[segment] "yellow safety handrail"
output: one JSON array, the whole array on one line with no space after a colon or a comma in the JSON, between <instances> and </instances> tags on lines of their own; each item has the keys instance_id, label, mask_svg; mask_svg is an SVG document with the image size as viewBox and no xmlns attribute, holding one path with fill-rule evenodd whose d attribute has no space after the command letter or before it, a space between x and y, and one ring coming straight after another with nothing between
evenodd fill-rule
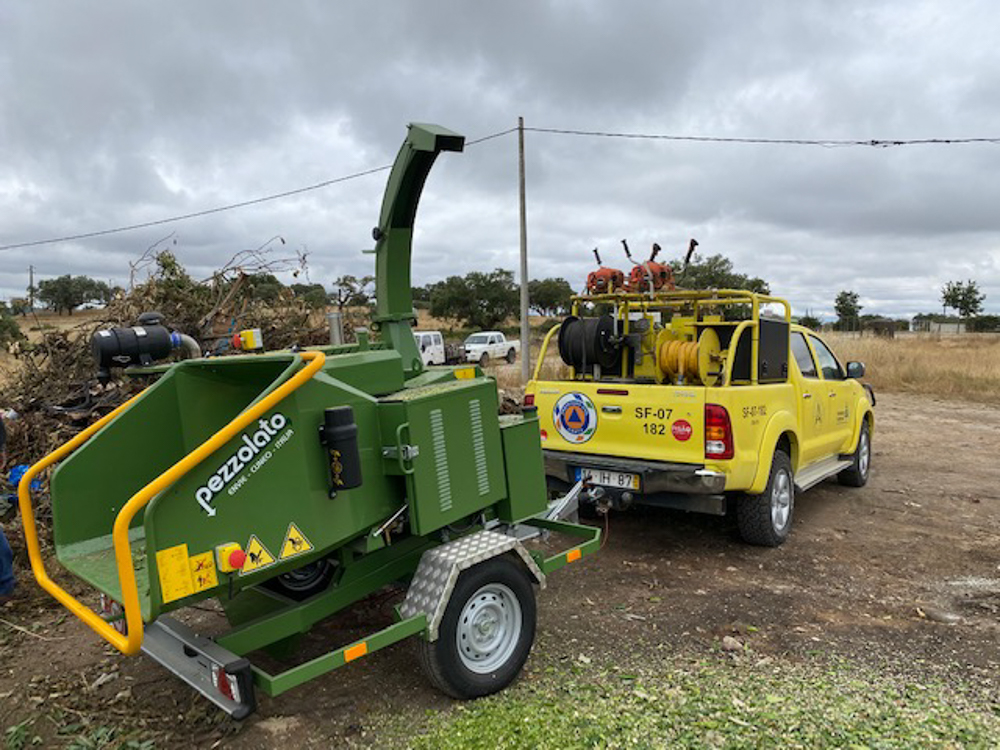
<instances>
[{"instance_id":1,"label":"yellow safety handrail","mask_svg":"<svg viewBox=\"0 0 1000 750\"><path fill-rule=\"evenodd\" d=\"M44 469L63 458L89 439L92 435L130 406L138 396L134 397L36 463L25 473L18 486L18 496L26 543L33 572L38 584L99 635L124 654L133 655L139 652L143 638L143 622L128 533L133 518L151 499L177 481L261 415L313 377L325 362L325 355L316 351L300 352L301 358L310 363L280 386L236 417L199 446L134 494L119 512L114 523L112 535L128 634L120 634L114 627L59 586L46 573L41 555L30 494L30 482Z\"/></svg>"},{"instance_id":2,"label":"yellow safety handrail","mask_svg":"<svg viewBox=\"0 0 1000 750\"><path fill-rule=\"evenodd\" d=\"M540 373L547 351L550 339L561 327L561 323L552 327L547 333L543 341L533 375L532 379L536 381L539 379Z\"/></svg>"}]
</instances>

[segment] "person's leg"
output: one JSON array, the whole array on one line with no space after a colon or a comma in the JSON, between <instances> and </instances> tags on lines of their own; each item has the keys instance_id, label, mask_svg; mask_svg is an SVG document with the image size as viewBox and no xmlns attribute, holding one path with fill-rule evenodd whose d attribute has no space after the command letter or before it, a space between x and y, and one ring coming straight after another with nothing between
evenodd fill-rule
<instances>
[{"instance_id":1,"label":"person's leg","mask_svg":"<svg viewBox=\"0 0 1000 750\"><path fill-rule=\"evenodd\" d=\"M15 582L13 571L13 553L3 533L2 529L0 529L0 597L10 596L13 593Z\"/></svg>"}]
</instances>

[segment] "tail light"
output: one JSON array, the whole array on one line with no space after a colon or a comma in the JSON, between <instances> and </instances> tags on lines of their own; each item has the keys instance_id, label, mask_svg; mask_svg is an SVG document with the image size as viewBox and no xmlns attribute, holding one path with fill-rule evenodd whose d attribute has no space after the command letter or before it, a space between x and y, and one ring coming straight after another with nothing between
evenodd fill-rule
<instances>
[{"instance_id":1,"label":"tail light","mask_svg":"<svg viewBox=\"0 0 1000 750\"><path fill-rule=\"evenodd\" d=\"M523 407L533 407L535 404L535 395L531 393L527 393L529 394L525 394L523 401Z\"/></svg>"},{"instance_id":2,"label":"tail light","mask_svg":"<svg viewBox=\"0 0 1000 750\"><path fill-rule=\"evenodd\" d=\"M712 404L705 404L705 458L720 459L730 459L734 456L733 435L730 418L726 409L720 405Z\"/></svg>"},{"instance_id":3,"label":"tail light","mask_svg":"<svg viewBox=\"0 0 1000 750\"><path fill-rule=\"evenodd\" d=\"M218 665L212 664L211 671L212 680L216 688L222 696L238 703L241 699L237 676L226 673L224 669Z\"/></svg>"}]
</instances>

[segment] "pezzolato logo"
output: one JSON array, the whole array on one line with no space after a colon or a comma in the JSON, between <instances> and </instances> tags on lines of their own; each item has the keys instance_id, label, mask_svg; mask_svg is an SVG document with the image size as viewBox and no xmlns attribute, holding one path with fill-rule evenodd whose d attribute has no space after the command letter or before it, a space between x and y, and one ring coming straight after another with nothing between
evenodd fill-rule
<instances>
[{"instance_id":1,"label":"pezzolato logo","mask_svg":"<svg viewBox=\"0 0 1000 750\"><path fill-rule=\"evenodd\" d=\"M244 444L222 464L194 494L197 501L210 517L216 515L216 510L211 504L214 497L226 487L233 479L237 477L250 461L269 445L278 435L280 430L285 427L288 422L285 416L280 413L276 413L268 419L258 420L258 429L251 434L243 433L240 438Z\"/></svg>"}]
</instances>

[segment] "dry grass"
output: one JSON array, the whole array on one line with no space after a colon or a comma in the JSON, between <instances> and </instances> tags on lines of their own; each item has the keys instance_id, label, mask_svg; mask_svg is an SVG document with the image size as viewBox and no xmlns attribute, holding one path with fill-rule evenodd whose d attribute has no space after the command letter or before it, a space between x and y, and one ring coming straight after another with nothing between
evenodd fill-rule
<instances>
[{"instance_id":1,"label":"dry grass","mask_svg":"<svg viewBox=\"0 0 1000 750\"><path fill-rule=\"evenodd\" d=\"M1000 403L1000 336L989 334L971 334L946 337L910 334L891 339L871 337L860 338L842 334L826 334L825 338L842 361L853 360L865 362L866 380L877 390L918 393L988 403Z\"/></svg>"}]
</instances>

